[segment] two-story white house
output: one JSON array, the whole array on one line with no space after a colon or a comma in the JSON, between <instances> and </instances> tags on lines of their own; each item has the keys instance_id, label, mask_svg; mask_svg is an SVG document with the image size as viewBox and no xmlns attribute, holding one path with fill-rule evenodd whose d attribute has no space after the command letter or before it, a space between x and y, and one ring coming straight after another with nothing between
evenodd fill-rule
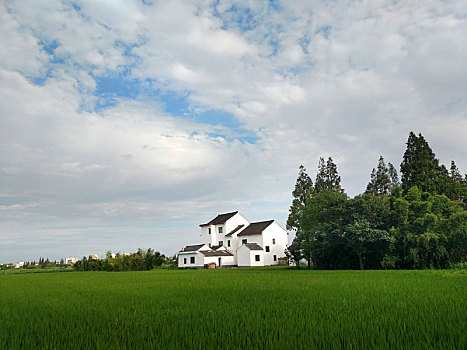
<instances>
[{"instance_id":1,"label":"two-story white house","mask_svg":"<svg viewBox=\"0 0 467 350\"><path fill-rule=\"evenodd\" d=\"M240 266L238 267L278 265L280 257L285 257L285 251L287 247L287 231L280 226L277 222L273 220L251 223L237 211L229 213L220 214L207 223L201 225L200 244L187 246L178 252L178 267L193 267L200 268L210 263L215 263L217 267Z\"/></svg>"}]
</instances>

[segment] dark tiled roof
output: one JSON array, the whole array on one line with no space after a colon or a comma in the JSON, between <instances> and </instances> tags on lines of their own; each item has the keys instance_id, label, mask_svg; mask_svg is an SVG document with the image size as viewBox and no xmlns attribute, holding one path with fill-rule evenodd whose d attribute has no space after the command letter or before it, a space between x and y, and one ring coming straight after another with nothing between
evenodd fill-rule
<instances>
[{"instance_id":1,"label":"dark tiled roof","mask_svg":"<svg viewBox=\"0 0 467 350\"><path fill-rule=\"evenodd\" d=\"M201 251L202 254L207 257L220 256L233 256L233 254L227 251L222 250L218 251L214 251L210 250L211 251Z\"/></svg>"},{"instance_id":2,"label":"dark tiled roof","mask_svg":"<svg viewBox=\"0 0 467 350\"><path fill-rule=\"evenodd\" d=\"M201 244L197 245L187 246L181 250L179 251L182 252L193 252L198 251L202 246L203 248L204 244Z\"/></svg>"},{"instance_id":3,"label":"dark tiled roof","mask_svg":"<svg viewBox=\"0 0 467 350\"><path fill-rule=\"evenodd\" d=\"M263 250L263 248L256 243L245 243L244 245L250 249L251 250Z\"/></svg>"},{"instance_id":4,"label":"dark tiled roof","mask_svg":"<svg viewBox=\"0 0 467 350\"><path fill-rule=\"evenodd\" d=\"M234 229L225 235L226 236L230 236L237 232L239 230L245 226L242 224L243 225L239 225Z\"/></svg>"},{"instance_id":5,"label":"dark tiled roof","mask_svg":"<svg viewBox=\"0 0 467 350\"><path fill-rule=\"evenodd\" d=\"M268 221L267 221L252 223L239 233L238 236L243 236L247 235L260 234L271 224L275 221L274 220L270 220Z\"/></svg>"},{"instance_id":6,"label":"dark tiled roof","mask_svg":"<svg viewBox=\"0 0 467 350\"><path fill-rule=\"evenodd\" d=\"M234 212L222 214L217 215L216 217L209 222L205 224L201 224L200 226L214 225L220 224L224 224L225 222L239 212L237 211Z\"/></svg>"},{"instance_id":7,"label":"dark tiled roof","mask_svg":"<svg viewBox=\"0 0 467 350\"><path fill-rule=\"evenodd\" d=\"M215 251L216 250L220 248L221 247L223 246L221 245L214 245L216 246L211 246L211 249Z\"/></svg>"}]
</instances>

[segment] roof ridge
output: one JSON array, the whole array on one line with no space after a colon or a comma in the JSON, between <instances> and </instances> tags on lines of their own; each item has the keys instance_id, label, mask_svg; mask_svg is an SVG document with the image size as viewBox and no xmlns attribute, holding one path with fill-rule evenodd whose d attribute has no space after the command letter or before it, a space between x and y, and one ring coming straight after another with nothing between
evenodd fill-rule
<instances>
[{"instance_id":1,"label":"roof ridge","mask_svg":"<svg viewBox=\"0 0 467 350\"><path fill-rule=\"evenodd\" d=\"M200 224L201 227L204 226L221 224L225 224L224 223L235 215L239 213L238 211L234 211L234 212L219 214L213 219L208 222L209 223L204 224Z\"/></svg>"},{"instance_id":2,"label":"roof ridge","mask_svg":"<svg viewBox=\"0 0 467 350\"><path fill-rule=\"evenodd\" d=\"M260 234L276 220L266 220L268 221L263 221L251 223L239 233L238 234L237 236L242 236L249 235Z\"/></svg>"}]
</instances>

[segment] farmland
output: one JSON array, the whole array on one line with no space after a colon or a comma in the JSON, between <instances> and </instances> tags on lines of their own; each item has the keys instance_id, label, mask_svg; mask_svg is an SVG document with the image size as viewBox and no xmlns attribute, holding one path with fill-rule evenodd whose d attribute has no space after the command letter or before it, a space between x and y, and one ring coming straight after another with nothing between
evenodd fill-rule
<instances>
[{"instance_id":1,"label":"farmland","mask_svg":"<svg viewBox=\"0 0 467 350\"><path fill-rule=\"evenodd\" d=\"M280 269L234 269L230 270L160 270L122 273L90 272L16 274L0 274L0 349L122 348L239 349L255 348L276 349L318 348L355 349L401 348L465 349L467 329L467 273L460 271L315 271Z\"/></svg>"}]
</instances>

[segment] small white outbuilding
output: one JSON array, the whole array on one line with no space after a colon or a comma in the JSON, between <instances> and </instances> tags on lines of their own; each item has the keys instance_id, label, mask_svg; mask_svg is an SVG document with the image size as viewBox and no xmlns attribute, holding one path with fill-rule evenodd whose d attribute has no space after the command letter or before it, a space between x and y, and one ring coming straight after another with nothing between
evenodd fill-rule
<instances>
[{"instance_id":1,"label":"small white outbuilding","mask_svg":"<svg viewBox=\"0 0 467 350\"><path fill-rule=\"evenodd\" d=\"M237 263L239 267L258 266L264 266L264 252L263 248L256 243L245 243L240 246L237 251Z\"/></svg>"}]
</instances>

